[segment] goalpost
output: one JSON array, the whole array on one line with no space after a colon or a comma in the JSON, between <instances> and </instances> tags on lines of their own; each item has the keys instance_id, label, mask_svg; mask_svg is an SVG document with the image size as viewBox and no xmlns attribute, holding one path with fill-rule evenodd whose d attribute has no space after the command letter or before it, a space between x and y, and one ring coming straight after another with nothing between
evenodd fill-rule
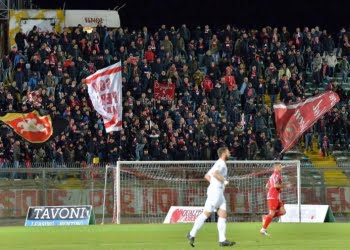
<instances>
[{"instance_id":1,"label":"goalpost","mask_svg":"<svg viewBox=\"0 0 350 250\"><path fill-rule=\"evenodd\" d=\"M211 168L215 161L121 161L115 166L106 166L103 205L102 224L106 218L112 218L112 223L162 223L168 211L171 206L203 206L206 199L207 181L203 178L207 171ZM273 170L273 163L279 162L283 165L282 176L284 184L291 184L290 188L283 189L281 196L283 203L298 205L299 223L301 219L301 188L300 161L231 161L227 161L229 185L225 189L225 194L229 221L261 221L261 215L268 213L266 198L267 193L265 186Z\"/></svg>"}]
</instances>

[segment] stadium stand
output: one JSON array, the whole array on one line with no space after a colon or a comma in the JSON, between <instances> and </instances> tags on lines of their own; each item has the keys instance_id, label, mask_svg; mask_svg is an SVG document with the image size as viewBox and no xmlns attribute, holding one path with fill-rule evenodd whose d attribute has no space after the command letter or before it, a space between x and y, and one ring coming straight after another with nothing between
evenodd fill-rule
<instances>
[{"instance_id":1,"label":"stadium stand","mask_svg":"<svg viewBox=\"0 0 350 250\"><path fill-rule=\"evenodd\" d=\"M350 46L348 39L350 33L343 28L334 36L318 27L299 29L289 32L286 27L278 28L265 27L257 30L228 26L212 30L208 25L191 29L183 25L179 28L162 26L153 32L144 27L139 30L118 29L114 31L100 25L88 34L80 27L60 33L39 33L35 26L28 34L18 33L16 37L17 46L13 46L9 54L2 56L0 63L0 111L4 113L18 111L23 112L38 109L53 116L61 116L70 122L64 133L44 145L34 146L21 140L4 124L0 132L0 167L25 165L30 166L32 162L71 163L114 162L118 160L210 160L216 158L216 149L223 144L228 146L234 160L275 159L281 150L281 144L276 137L272 104L277 101L288 103L301 100L325 90L332 90L338 93L341 99L340 103L305 134L292 151L284 155L284 159L300 159L307 164L313 161L316 166L321 161L329 167L339 163L345 164L349 143L349 96L350 84L347 77L349 72ZM121 60L123 67L123 83L124 109L123 132L105 134L101 118L92 108L83 79L97 70L112 64ZM175 86L175 100L156 100L153 95L154 84L158 82Z\"/></svg>"}]
</instances>

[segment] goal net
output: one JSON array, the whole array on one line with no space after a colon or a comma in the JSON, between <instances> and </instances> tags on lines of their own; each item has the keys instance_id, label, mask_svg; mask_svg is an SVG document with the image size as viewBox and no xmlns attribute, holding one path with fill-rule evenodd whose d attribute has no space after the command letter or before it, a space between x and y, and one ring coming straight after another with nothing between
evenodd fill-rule
<instances>
[{"instance_id":1,"label":"goal net","mask_svg":"<svg viewBox=\"0 0 350 250\"><path fill-rule=\"evenodd\" d=\"M111 218L113 223L162 223L171 206L204 206L208 184L204 177L215 161L201 161L145 162L118 162L116 166L106 166L105 179L103 214L103 223L106 218ZM273 170L274 161L227 161L229 185L225 189L228 217L229 221L261 221L261 215L268 213L266 198L267 194L265 186ZM300 204L300 161L280 161L283 167L282 176L284 184L291 184L290 188L284 188L280 197L285 204Z\"/></svg>"}]
</instances>

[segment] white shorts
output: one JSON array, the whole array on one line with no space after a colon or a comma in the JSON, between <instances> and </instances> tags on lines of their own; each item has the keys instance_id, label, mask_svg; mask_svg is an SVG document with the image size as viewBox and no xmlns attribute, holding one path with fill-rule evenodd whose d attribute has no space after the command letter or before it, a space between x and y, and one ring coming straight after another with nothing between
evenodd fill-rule
<instances>
[{"instance_id":1,"label":"white shorts","mask_svg":"<svg viewBox=\"0 0 350 250\"><path fill-rule=\"evenodd\" d=\"M226 210L226 200L224 196L223 189L216 189L214 190L208 190L207 195L207 199L205 203L204 210L204 211L211 212L215 212L219 209L227 211Z\"/></svg>"}]
</instances>

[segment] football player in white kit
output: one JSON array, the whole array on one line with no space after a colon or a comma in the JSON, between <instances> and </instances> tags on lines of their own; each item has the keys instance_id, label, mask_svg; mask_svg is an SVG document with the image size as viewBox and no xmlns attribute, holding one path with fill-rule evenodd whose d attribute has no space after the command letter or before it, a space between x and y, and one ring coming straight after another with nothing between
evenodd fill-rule
<instances>
[{"instance_id":1,"label":"football player in white kit","mask_svg":"<svg viewBox=\"0 0 350 250\"><path fill-rule=\"evenodd\" d=\"M236 243L230 241L226 239L226 220L227 216L226 207L226 201L224 195L224 191L225 187L228 183L227 179L227 169L226 162L230 156L230 153L227 147L222 147L217 150L219 158L205 176L205 178L210 184L207 190L207 200L206 200L203 213L197 217L193 226L192 230L188 233L187 238L189 240L189 244L193 247L196 245L194 243L196 235L198 231L203 225L206 220L210 217L213 212L217 211L218 215L218 222L217 224L219 236L219 246L232 246Z\"/></svg>"}]
</instances>

